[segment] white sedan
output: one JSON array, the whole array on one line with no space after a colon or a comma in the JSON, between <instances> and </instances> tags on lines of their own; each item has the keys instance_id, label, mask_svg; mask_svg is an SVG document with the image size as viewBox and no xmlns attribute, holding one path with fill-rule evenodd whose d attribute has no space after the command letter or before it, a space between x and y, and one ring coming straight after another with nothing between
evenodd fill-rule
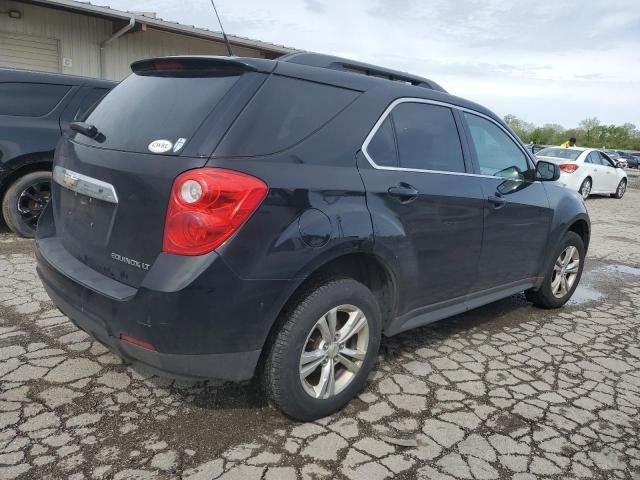
<instances>
[{"instance_id":1,"label":"white sedan","mask_svg":"<svg viewBox=\"0 0 640 480\"><path fill-rule=\"evenodd\" d=\"M623 169L618 167L605 153L596 149L572 147L567 148L561 147L547 147L535 153L538 159L555 163L559 165L561 173L559 183L566 187L579 192L585 200L591 194L601 194L610 195L619 199L623 197L627 187L627 175Z\"/></svg>"}]
</instances>

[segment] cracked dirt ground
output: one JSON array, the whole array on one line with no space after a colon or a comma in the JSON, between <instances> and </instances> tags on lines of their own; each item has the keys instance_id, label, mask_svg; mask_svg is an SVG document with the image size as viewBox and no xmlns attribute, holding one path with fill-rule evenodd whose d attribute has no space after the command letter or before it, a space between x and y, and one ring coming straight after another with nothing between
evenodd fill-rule
<instances>
[{"instance_id":1,"label":"cracked dirt ground","mask_svg":"<svg viewBox=\"0 0 640 480\"><path fill-rule=\"evenodd\" d=\"M640 190L630 190L622 201L596 197L587 202L593 223L593 238L583 282L572 303L558 311L542 311L527 304L521 295L384 341L377 368L367 389L340 414L310 424L296 424L266 407L255 387L211 382L193 384L168 381L122 364L117 358L72 325L50 303L35 274L32 242L0 234L0 479L107 479L154 478L272 480L342 478L372 480L387 478L455 479L614 478L640 478ZM389 438L417 440L417 446L405 447L389 443Z\"/></svg>"}]
</instances>

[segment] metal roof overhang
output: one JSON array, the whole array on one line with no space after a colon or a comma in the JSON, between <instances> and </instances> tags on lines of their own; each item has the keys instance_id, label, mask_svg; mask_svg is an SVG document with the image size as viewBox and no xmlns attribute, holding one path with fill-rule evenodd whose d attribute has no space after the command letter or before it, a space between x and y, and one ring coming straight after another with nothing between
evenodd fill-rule
<instances>
[{"instance_id":1,"label":"metal roof overhang","mask_svg":"<svg viewBox=\"0 0 640 480\"><path fill-rule=\"evenodd\" d=\"M154 29L222 42L224 42L223 34L197 27L164 20L130 12L122 11L110 8L72 0L16 0L23 3L88 15L110 20L117 20L121 22L117 25L125 25L132 17L137 24L144 24ZM280 55L300 51L295 49L256 40L248 39L231 35L227 35L231 44L243 47L251 48L276 55Z\"/></svg>"}]
</instances>

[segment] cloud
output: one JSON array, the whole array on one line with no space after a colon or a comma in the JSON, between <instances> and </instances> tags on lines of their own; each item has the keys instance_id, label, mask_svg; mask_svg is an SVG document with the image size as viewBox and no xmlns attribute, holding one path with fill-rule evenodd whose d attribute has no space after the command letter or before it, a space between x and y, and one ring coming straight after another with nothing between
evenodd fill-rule
<instances>
[{"instance_id":1,"label":"cloud","mask_svg":"<svg viewBox=\"0 0 640 480\"><path fill-rule=\"evenodd\" d=\"M305 5L306 9L312 12L321 14L326 12L326 7L321 1L317 0L304 0Z\"/></svg>"},{"instance_id":2,"label":"cloud","mask_svg":"<svg viewBox=\"0 0 640 480\"><path fill-rule=\"evenodd\" d=\"M349 57L432 78L453 93L487 105L501 115L513 113L525 119L542 123L559 122L568 126L577 124L585 116L598 116L606 123L640 122L640 20L640 11L635 0L611 0L607 2L585 2L581 0L521 0L514 2L494 0L278 0L215 0L228 33L308 50ZM162 18L219 30L208 0L137 0L135 9L157 11ZM116 8L132 8L129 0L99 0Z\"/></svg>"}]
</instances>

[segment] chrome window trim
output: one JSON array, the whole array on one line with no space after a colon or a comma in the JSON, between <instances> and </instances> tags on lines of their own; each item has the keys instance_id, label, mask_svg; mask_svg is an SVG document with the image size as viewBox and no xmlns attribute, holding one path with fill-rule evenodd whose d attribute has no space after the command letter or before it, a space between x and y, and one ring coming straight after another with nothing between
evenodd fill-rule
<instances>
[{"instance_id":1,"label":"chrome window trim","mask_svg":"<svg viewBox=\"0 0 640 480\"><path fill-rule=\"evenodd\" d=\"M118 204L118 199L114 186L101 180L90 177L73 171L60 166L55 166L53 173L53 180L62 187L80 194L101 200L111 203Z\"/></svg>"},{"instance_id":2,"label":"chrome window trim","mask_svg":"<svg viewBox=\"0 0 640 480\"><path fill-rule=\"evenodd\" d=\"M500 124L490 117L477 111L446 102L420 98L408 97L403 97L395 100L387 107L381 116L374 125L364 141L361 149L365 157L374 169L383 170L441 174L450 175L456 175L486 178L505 178L500 176L479 174L466 172L458 172L434 170L399 167L383 166L379 165L372 159L367 150L368 146L382 124L394 108L403 103L420 103L441 106L476 115L491 122L500 128L515 144L522 152L530 168L535 169L531 159L525 150L513 136Z\"/></svg>"}]
</instances>

